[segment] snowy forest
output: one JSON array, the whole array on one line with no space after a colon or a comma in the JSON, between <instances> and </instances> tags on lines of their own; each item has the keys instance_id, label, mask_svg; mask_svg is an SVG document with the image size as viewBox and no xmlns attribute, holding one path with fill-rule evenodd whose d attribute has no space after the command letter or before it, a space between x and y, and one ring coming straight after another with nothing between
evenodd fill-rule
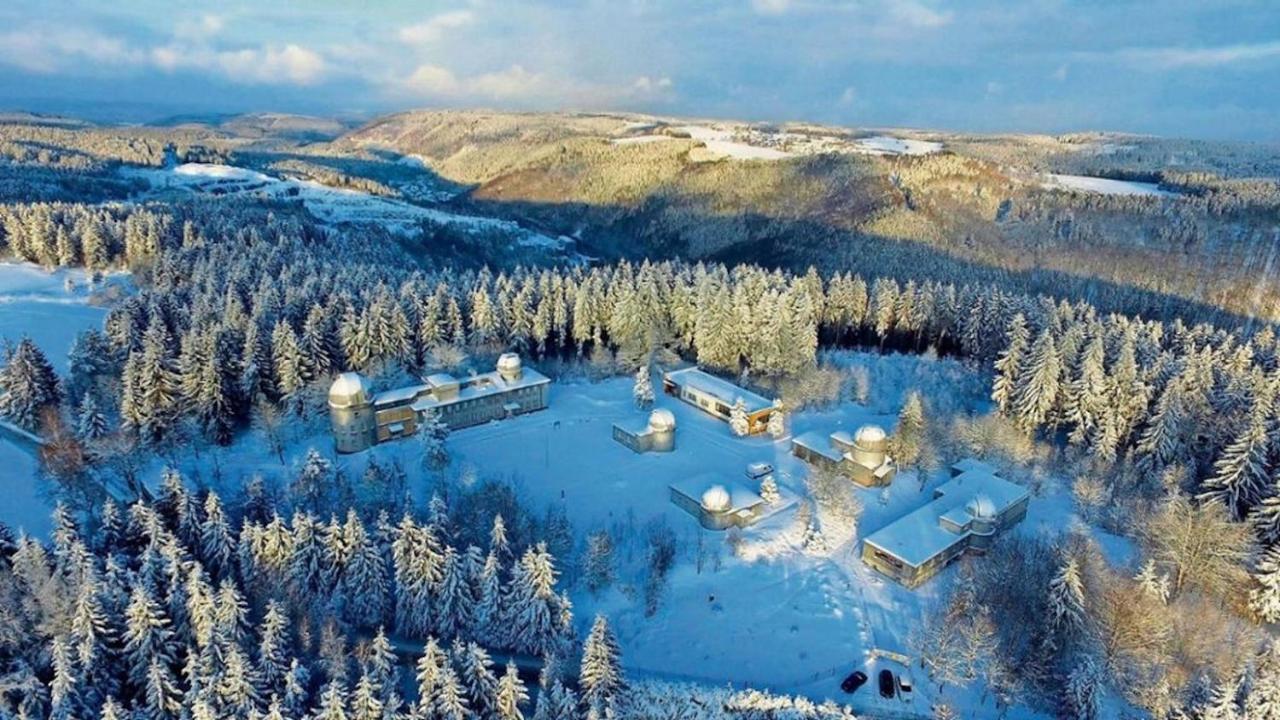
<instances>
[{"instance_id":1,"label":"snowy forest","mask_svg":"<svg viewBox=\"0 0 1280 720\"><path fill-rule=\"evenodd\" d=\"M603 614L578 638L565 581L607 582L609 539L597 533L580 552L565 517L525 506L499 484L483 483L416 508L407 498L404 468L372 465L357 482L313 450L283 489L252 482L227 499L170 468L156 493L141 478L149 460L175 461L256 433L283 459L284 427L325 425L327 389L336 373L357 369L383 390L440 369L461 374L489 367L500 351L519 351L552 377L637 376L640 405L654 401L648 367L691 361L780 401L785 411L831 404L841 393L829 355L845 349L952 357L989 383L989 408L944 409L915 393L903 412L893 448L905 466L928 466L942 437L963 436L971 450L1067 478L1075 506L1089 525L1137 542L1140 573L1118 572L1090 532L1065 527L1060 538L1003 538L983 563L961 562L937 607L911 639L929 681L940 687L980 680L1003 708L1025 703L1067 718L1098 718L1104 690L1154 718L1280 718L1280 649L1270 628L1280 620L1280 341L1272 325L1178 299L1147 318L1116 310L1158 306L1124 286L1091 302L1070 283L1060 296L1026 293L1026 280L990 271L831 269L786 270L770 264L655 260L491 265L481 239L426 226L417 240L319 222L296 203L235 199L143 203L27 202L0 205L0 257L50 268L85 268L95 286L104 276L128 272L134 290L112 300L103 327L79 334L63 374L35 342L21 337L0 353L0 419L45 439L39 462L60 500L49 545L0 527L0 711L18 718L201 720L208 718L476 720L646 718L852 718L848 708L762 692L668 684L623 676L621 647ZM164 144L138 141L111 150L138 164L163 165ZM89 153L70 152L42 160L64 174L101 164ZM1107 198L1090 201L1100 211L1150 210L1155 201ZM1191 190L1224 181L1185 172L1165 181ZM646 546L644 564L670 563L665 539ZM10 162L30 162L29 145L0 144ZM1020 205L1013 215L1044 221L1043 207ZM443 465L442 431L428 450ZM119 491L140 499L125 507L110 498ZM905 162L903 183L924 183ZM1250 213L1272 201L1268 184ZM1222 199L1217 214L1243 211ZM1062 227L1069 240L1089 227Z\"/></svg>"}]
</instances>

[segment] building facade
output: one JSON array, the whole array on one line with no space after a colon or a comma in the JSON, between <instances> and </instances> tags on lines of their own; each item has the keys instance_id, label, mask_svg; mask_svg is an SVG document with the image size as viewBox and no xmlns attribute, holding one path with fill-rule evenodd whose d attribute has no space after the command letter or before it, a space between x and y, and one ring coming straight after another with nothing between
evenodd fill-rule
<instances>
[{"instance_id":1,"label":"building facade","mask_svg":"<svg viewBox=\"0 0 1280 720\"><path fill-rule=\"evenodd\" d=\"M745 404L749 434L765 432L770 418L777 409L774 403L760 395L695 367L691 367L664 373L663 388L666 395L676 397L714 416L727 421L731 419L733 406L740 400Z\"/></svg>"},{"instance_id":2,"label":"building facade","mask_svg":"<svg viewBox=\"0 0 1280 720\"><path fill-rule=\"evenodd\" d=\"M999 535L1025 518L1030 496L1029 490L997 476L990 466L974 459L953 466L951 479L936 489L931 502L867 537L863 542L862 559L869 566L909 588L916 588L966 553L983 554Z\"/></svg>"},{"instance_id":3,"label":"building facade","mask_svg":"<svg viewBox=\"0 0 1280 720\"><path fill-rule=\"evenodd\" d=\"M336 450L340 453L359 452L379 443L415 434L423 416L433 410L450 429L458 429L547 408L550 382L549 378L523 365L518 355L508 353L500 356L494 371L460 379L444 373L429 375L422 384L375 394L371 393L367 379L355 372L340 374L331 387L329 397L331 424Z\"/></svg>"},{"instance_id":4,"label":"building facade","mask_svg":"<svg viewBox=\"0 0 1280 720\"><path fill-rule=\"evenodd\" d=\"M826 436L821 433L805 433L792 439L791 449L793 454L810 464L843 474L859 485L865 487L882 487L890 484L896 474L896 465L888 454L888 439L883 429L875 425L864 425L851 437L847 432L839 431Z\"/></svg>"},{"instance_id":5,"label":"building facade","mask_svg":"<svg viewBox=\"0 0 1280 720\"><path fill-rule=\"evenodd\" d=\"M675 438L676 422L674 416L669 410L658 408L652 411L645 423L638 424L616 423L612 426L613 439L637 453L656 452L672 452L675 448Z\"/></svg>"}]
</instances>

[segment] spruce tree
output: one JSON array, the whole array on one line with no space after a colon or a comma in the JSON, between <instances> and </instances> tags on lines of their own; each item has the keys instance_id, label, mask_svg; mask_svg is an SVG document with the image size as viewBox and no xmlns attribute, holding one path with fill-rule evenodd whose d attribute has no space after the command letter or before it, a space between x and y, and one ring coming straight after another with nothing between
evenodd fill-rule
<instances>
[{"instance_id":1,"label":"spruce tree","mask_svg":"<svg viewBox=\"0 0 1280 720\"><path fill-rule=\"evenodd\" d=\"M582 699L589 712L596 712L598 717L603 717L606 708L611 706L623 685L619 648L604 616L598 614L584 644L579 677Z\"/></svg>"}]
</instances>

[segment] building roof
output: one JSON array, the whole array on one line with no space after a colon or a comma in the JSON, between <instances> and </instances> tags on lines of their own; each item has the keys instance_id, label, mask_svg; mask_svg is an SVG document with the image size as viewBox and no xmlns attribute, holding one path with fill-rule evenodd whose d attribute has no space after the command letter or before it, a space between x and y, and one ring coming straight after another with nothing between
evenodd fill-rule
<instances>
[{"instance_id":1,"label":"building roof","mask_svg":"<svg viewBox=\"0 0 1280 720\"><path fill-rule=\"evenodd\" d=\"M792 438L792 443L806 448L835 462L841 461L845 456L838 448L834 447L830 436L818 431L810 431Z\"/></svg>"},{"instance_id":2,"label":"building roof","mask_svg":"<svg viewBox=\"0 0 1280 720\"><path fill-rule=\"evenodd\" d=\"M745 402L748 414L752 414L773 408L774 403L760 395L737 385L729 381L706 372L695 366L665 373L665 378L678 384L686 386L713 397L732 407L739 397Z\"/></svg>"},{"instance_id":3,"label":"building roof","mask_svg":"<svg viewBox=\"0 0 1280 720\"><path fill-rule=\"evenodd\" d=\"M764 502L760 495L741 483L713 473L704 473L671 483L670 489L688 498L701 506L705 492L714 487L723 488L728 494L730 503L725 512L734 512L756 506Z\"/></svg>"},{"instance_id":4,"label":"building roof","mask_svg":"<svg viewBox=\"0 0 1280 720\"><path fill-rule=\"evenodd\" d=\"M934 500L867 537L864 541L912 566L918 567L966 538L969 532L956 533L944 527L941 522L944 517L955 526L966 526L971 516L968 511L970 504L998 515L1030 495L1027 489L985 471L968 471L936 488Z\"/></svg>"},{"instance_id":5,"label":"building roof","mask_svg":"<svg viewBox=\"0 0 1280 720\"><path fill-rule=\"evenodd\" d=\"M995 475L997 471L993 466L985 462L972 457L968 457L956 462L951 466L954 475L972 471L985 473Z\"/></svg>"},{"instance_id":6,"label":"building roof","mask_svg":"<svg viewBox=\"0 0 1280 720\"><path fill-rule=\"evenodd\" d=\"M369 387L367 381L361 374L354 372L344 372L337 376L331 386L329 393L331 397L355 397L363 394L367 395Z\"/></svg>"},{"instance_id":7,"label":"building roof","mask_svg":"<svg viewBox=\"0 0 1280 720\"><path fill-rule=\"evenodd\" d=\"M513 381L508 381L495 371L480 374L459 381L458 395L442 400L431 393L423 394L413 401L412 408L419 413L429 408L438 408L473 399L502 394L516 390L550 383L550 378L527 366L523 368L521 377ZM431 386L420 386L427 390Z\"/></svg>"}]
</instances>

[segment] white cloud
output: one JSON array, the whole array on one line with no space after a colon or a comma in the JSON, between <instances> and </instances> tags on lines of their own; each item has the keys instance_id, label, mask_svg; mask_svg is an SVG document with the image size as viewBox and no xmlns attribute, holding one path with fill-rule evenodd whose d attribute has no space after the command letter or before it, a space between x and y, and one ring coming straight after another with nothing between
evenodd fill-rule
<instances>
[{"instance_id":1,"label":"white cloud","mask_svg":"<svg viewBox=\"0 0 1280 720\"><path fill-rule=\"evenodd\" d=\"M144 61L146 55L119 39L90 30L75 28L35 27L29 26L0 34L0 62L34 72L47 74L57 72L73 64L88 63L96 67L116 67L134 65Z\"/></svg>"},{"instance_id":2,"label":"white cloud","mask_svg":"<svg viewBox=\"0 0 1280 720\"><path fill-rule=\"evenodd\" d=\"M456 29L471 24L474 20L474 14L468 10L457 10L436 15L424 22L402 28L398 32L398 37L401 42L414 45L431 43L440 39L446 31Z\"/></svg>"},{"instance_id":3,"label":"white cloud","mask_svg":"<svg viewBox=\"0 0 1280 720\"><path fill-rule=\"evenodd\" d=\"M767 15L778 15L787 12L790 8L791 4L790 0L752 0L751 5L755 12Z\"/></svg>"},{"instance_id":4,"label":"white cloud","mask_svg":"<svg viewBox=\"0 0 1280 720\"><path fill-rule=\"evenodd\" d=\"M848 107L853 105L857 99L857 92L855 88L851 86L848 86L842 91L837 104L842 107Z\"/></svg>"},{"instance_id":5,"label":"white cloud","mask_svg":"<svg viewBox=\"0 0 1280 720\"><path fill-rule=\"evenodd\" d=\"M1060 82L1064 81L1067 79L1069 72L1069 64L1062 64L1052 73L1051 78Z\"/></svg>"},{"instance_id":6,"label":"white cloud","mask_svg":"<svg viewBox=\"0 0 1280 720\"><path fill-rule=\"evenodd\" d=\"M205 41L220 33L225 28L225 21L221 16L210 14L204 14L199 16L184 19L177 24L174 30L174 37L198 41Z\"/></svg>"},{"instance_id":7,"label":"white cloud","mask_svg":"<svg viewBox=\"0 0 1280 720\"><path fill-rule=\"evenodd\" d=\"M402 80L393 82L389 88L393 93L415 99L444 100L454 102L489 102L534 107L554 107L566 105L593 107L639 100L662 101L670 98L675 85L669 77L642 75L625 84L610 84L591 82L529 70L519 63L500 70L465 76L460 76L446 67L430 63L420 65Z\"/></svg>"},{"instance_id":8,"label":"white cloud","mask_svg":"<svg viewBox=\"0 0 1280 720\"><path fill-rule=\"evenodd\" d=\"M895 0L887 3L885 8L891 20L898 24L915 29L931 29L946 26L952 22L953 14L948 11L938 11L920 2L913 0Z\"/></svg>"},{"instance_id":9,"label":"white cloud","mask_svg":"<svg viewBox=\"0 0 1280 720\"><path fill-rule=\"evenodd\" d=\"M1223 66L1252 61L1263 60L1280 57L1280 41L1197 48L1177 47L1147 48L1129 48L1121 50L1116 55L1133 65L1154 69L1202 68Z\"/></svg>"},{"instance_id":10,"label":"white cloud","mask_svg":"<svg viewBox=\"0 0 1280 720\"><path fill-rule=\"evenodd\" d=\"M190 69L218 72L232 81L244 84L313 85L326 75L327 64L322 56L315 51L295 44L220 50L214 50L202 45L187 45L175 43L153 49L150 54L152 64L167 72Z\"/></svg>"}]
</instances>

